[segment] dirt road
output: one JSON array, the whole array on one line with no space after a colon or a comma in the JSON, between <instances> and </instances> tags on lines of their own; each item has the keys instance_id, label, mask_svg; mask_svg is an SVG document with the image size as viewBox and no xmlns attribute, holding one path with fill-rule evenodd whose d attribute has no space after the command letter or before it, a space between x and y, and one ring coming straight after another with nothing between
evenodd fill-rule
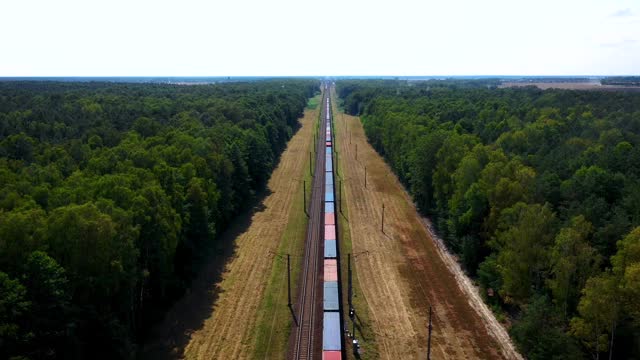
<instances>
[{"instance_id":1,"label":"dirt road","mask_svg":"<svg viewBox=\"0 0 640 360\"><path fill-rule=\"evenodd\" d=\"M386 359L404 359L425 358L427 351L427 329L429 305L433 306L434 316L433 320L432 359L516 359L520 358L508 339L501 336L506 334L489 311L484 311L469 291L475 291L472 286L462 286L452 266L448 266L443 252L439 250L408 196L401 185L385 162L368 143L359 119L339 113L334 109L338 137L339 161L343 161L344 175L344 186L348 200L349 222L354 254L368 251L368 255L359 257L355 264L362 289L371 314L372 324L380 357ZM385 223L383 233L381 225L383 203ZM365 165L367 180L365 189Z\"/></svg>"},{"instance_id":2,"label":"dirt road","mask_svg":"<svg viewBox=\"0 0 640 360\"><path fill-rule=\"evenodd\" d=\"M227 262L221 271L216 270L216 263L221 259L215 259L194 283L191 290L168 314L156 334L157 339L146 347L144 357L158 359L244 359L253 357L256 338L255 331L259 307L274 264L274 258L288 221L294 198L302 189L302 183L296 179L302 177L308 166L308 152L313 141L313 125L318 113L318 109L306 111L299 130L290 141L268 183L269 193L247 218L236 223L222 241L233 245L228 247L230 254L224 256Z\"/></svg>"}]
</instances>

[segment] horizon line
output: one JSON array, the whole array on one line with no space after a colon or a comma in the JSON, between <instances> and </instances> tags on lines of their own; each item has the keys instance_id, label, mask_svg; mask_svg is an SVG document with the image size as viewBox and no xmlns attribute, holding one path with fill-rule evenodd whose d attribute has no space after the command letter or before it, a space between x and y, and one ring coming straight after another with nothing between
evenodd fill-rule
<instances>
[{"instance_id":1,"label":"horizon line","mask_svg":"<svg viewBox=\"0 0 640 360\"><path fill-rule=\"evenodd\" d=\"M421 77L428 78L444 78L451 77L482 78L527 77L532 77L585 78L624 77L640 77L640 74L618 74L614 75L594 74L581 74L551 75L542 74L528 75L518 74L514 75L496 74L485 75L477 74L458 74L436 75L386 75L382 74L380 75L22 75L10 76L0 75L0 79L18 79L33 78L37 79L48 78L301 78L362 77L395 78L417 78Z\"/></svg>"}]
</instances>

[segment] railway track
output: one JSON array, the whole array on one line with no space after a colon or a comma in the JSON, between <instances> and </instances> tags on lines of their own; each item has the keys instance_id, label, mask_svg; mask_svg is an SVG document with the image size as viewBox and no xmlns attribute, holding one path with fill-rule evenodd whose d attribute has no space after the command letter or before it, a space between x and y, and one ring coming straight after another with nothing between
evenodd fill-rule
<instances>
[{"instance_id":1,"label":"railway track","mask_svg":"<svg viewBox=\"0 0 640 360\"><path fill-rule=\"evenodd\" d=\"M300 360L313 359L315 354L319 353L321 326L322 319L318 314L320 309L318 296L322 297L322 291L318 288L321 284L318 280L322 273L320 257L321 255L320 246L322 242L321 230L323 226L322 207L324 179L325 145L323 134L326 124L326 109L322 105L320 130L318 134L318 140L316 144L316 155L315 168L309 212L309 219L306 237L303 264L303 269L301 273L300 286L295 313L296 323L289 342L293 344L290 353L290 359ZM326 91L322 103L326 101L327 95Z\"/></svg>"}]
</instances>

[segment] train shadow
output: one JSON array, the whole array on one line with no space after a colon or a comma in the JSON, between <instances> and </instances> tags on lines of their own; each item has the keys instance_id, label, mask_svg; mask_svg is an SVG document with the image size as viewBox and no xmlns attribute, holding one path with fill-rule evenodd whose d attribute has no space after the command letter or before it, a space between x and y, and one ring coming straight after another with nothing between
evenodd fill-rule
<instances>
[{"instance_id":1,"label":"train shadow","mask_svg":"<svg viewBox=\"0 0 640 360\"><path fill-rule=\"evenodd\" d=\"M218 286L227 263L234 256L236 249L236 239L250 227L254 215L265 210L264 199L272 193L269 189L265 189L251 201L249 208L234 219L223 233L215 241L215 245L208 249L202 267L184 294L168 311L165 315L149 332L144 340L137 358L144 359L161 359L171 360L184 358L184 353L193 333L203 328L205 323L213 314L213 307L222 291Z\"/></svg>"}]
</instances>

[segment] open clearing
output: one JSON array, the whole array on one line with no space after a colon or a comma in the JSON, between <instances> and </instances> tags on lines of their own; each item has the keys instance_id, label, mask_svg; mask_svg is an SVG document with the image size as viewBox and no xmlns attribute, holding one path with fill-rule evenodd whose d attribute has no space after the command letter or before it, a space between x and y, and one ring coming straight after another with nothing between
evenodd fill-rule
<instances>
[{"instance_id":1,"label":"open clearing","mask_svg":"<svg viewBox=\"0 0 640 360\"><path fill-rule=\"evenodd\" d=\"M261 355L268 357L286 346L286 342L290 320L282 318L280 311L265 315L264 310L275 306L282 307L287 313L286 300L286 288L281 277L273 276L272 269L283 261L278 253L282 250L294 252L295 244L286 240L294 241L294 234L301 228L304 234L306 222L300 225L298 220L290 227L291 211L296 209L301 210L302 206L294 206L294 200L302 201L302 181L308 168L308 152L313 142L313 126L318 114L317 110L306 110L300 128L290 141L268 183L268 194L246 219L240 219L222 238L220 243L226 243L231 253L222 257L228 259L221 272L216 270L221 260L217 258L212 260L193 284L190 292L173 307L155 333L155 340L144 351L145 358L162 359L243 359L258 356L255 347L259 338L261 345L276 343ZM270 331L270 324L287 324L274 338L264 337L264 331ZM276 292L271 301L264 301L266 287ZM281 241L286 241L287 245L283 249ZM292 261L292 269L297 264ZM280 304L284 295L284 304ZM284 356L282 352L276 358Z\"/></svg>"},{"instance_id":2,"label":"open clearing","mask_svg":"<svg viewBox=\"0 0 640 360\"><path fill-rule=\"evenodd\" d=\"M474 286L464 286L459 274L454 273L456 266L447 263L446 253L439 249L403 188L388 166L368 143L359 119L339 113L334 109L337 131L338 158L343 164L344 189L346 193L351 240L354 253L369 252L355 261L358 278L371 318L375 341L380 358L395 359L424 358L427 352L427 330L429 305L433 305L432 357L438 359L520 359L504 330L479 299ZM380 230L383 204L385 215L384 233ZM367 170L367 189L364 182L365 165Z\"/></svg>"}]
</instances>

